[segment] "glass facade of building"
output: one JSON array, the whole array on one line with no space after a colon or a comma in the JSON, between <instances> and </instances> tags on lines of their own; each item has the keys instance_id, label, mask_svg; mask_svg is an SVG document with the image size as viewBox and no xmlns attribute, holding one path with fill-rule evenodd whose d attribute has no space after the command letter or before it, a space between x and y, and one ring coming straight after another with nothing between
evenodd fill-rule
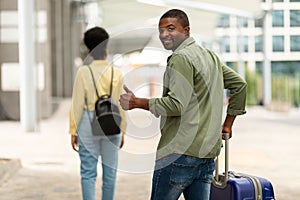
<instances>
[{"instance_id":1,"label":"glass facade of building","mask_svg":"<svg viewBox=\"0 0 300 200\"><path fill-rule=\"evenodd\" d=\"M284 25L284 11L282 10L273 10L272 13L272 26L275 27L283 27Z\"/></svg>"},{"instance_id":2,"label":"glass facade of building","mask_svg":"<svg viewBox=\"0 0 300 200\"><path fill-rule=\"evenodd\" d=\"M290 26L293 27L300 27L300 10L290 10Z\"/></svg>"},{"instance_id":3,"label":"glass facade of building","mask_svg":"<svg viewBox=\"0 0 300 200\"><path fill-rule=\"evenodd\" d=\"M217 26L219 27L228 28L230 27L230 19L229 15L223 15L219 18Z\"/></svg>"},{"instance_id":4,"label":"glass facade of building","mask_svg":"<svg viewBox=\"0 0 300 200\"><path fill-rule=\"evenodd\" d=\"M300 53L300 35L296 35L298 36L291 36L290 39L290 51L294 52L295 51L299 51Z\"/></svg>"},{"instance_id":5,"label":"glass facade of building","mask_svg":"<svg viewBox=\"0 0 300 200\"><path fill-rule=\"evenodd\" d=\"M255 36L255 52L262 52L263 50L263 40L262 35L258 35L260 36Z\"/></svg>"},{"instance_id":6,"label":"glass facade of building","mask_svg":"<svg viewBox=\"0 0 300 200\"><path fill-rule=\"evenodd\" d=\"M272 39L273 52L283 52L284 50L284 36L274 36L272 37L273 41Z\"/></svg>"},{"instance_id":7,"label":"glass facade of building","mask_svg":"<svg viewBox=\"0 0 300 200\"><path fill-rule=\"evenodd\" d=\"M262 87L262 80L265 75L263 71L264 68L268 69L268 65L265 65L266 54L270 60L271 74L271 85L272 100L289 102L295 105L300 105L300 60L300 4L300 0L262 0L262 9L268 8L270 2L272 5L268 18L260 18L244 20L243 18L232 16L226 18L226 21L224 17L219 22L223 22L223 26L218 26L217 33L220 38L223 48L224 61L231 64L238 72L240 68L240 59L244 60L245 80L250 82L249 95L253 95L253 90L257 89ZM253 74L257 74L258 82L259 87L253 86ZM289 81L293 86L285 84ZM260 99L258 94L255 98ZM288 94L290 95L282 95L282 93ZM267 34L266 38L264 34Z\"/></svg>"}]
</instances>

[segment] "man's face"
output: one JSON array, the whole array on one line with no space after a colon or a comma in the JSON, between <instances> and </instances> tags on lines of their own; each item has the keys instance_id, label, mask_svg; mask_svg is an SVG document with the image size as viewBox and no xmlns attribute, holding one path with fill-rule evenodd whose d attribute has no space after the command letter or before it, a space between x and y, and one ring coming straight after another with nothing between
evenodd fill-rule
<instances>
[{"instance_id":1,"label":"man's face","mask_svg":"<svg viewBox=\"0 0 300 200\"><path fill-rule=\"evenodd\" d=\"M189 37L189 30L190 30L189 26L183 27L179 20L176 18L164 18L160 20L159 25L159 37L165 49L175 51L176 48L188 37Z\"/></svg>"}]
</instances>

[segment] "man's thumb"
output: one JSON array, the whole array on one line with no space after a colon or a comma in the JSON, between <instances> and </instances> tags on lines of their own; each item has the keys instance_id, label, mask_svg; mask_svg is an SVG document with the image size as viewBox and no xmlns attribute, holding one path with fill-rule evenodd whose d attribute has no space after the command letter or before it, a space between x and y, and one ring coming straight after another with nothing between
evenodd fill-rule
<instances>
[{"instance_id":1,"label":"man's thumb","mask_svg":"<svg viewBox=\"0 0 300 200\"><path fill-rule=\"evenodd\" d=\"M123 87L127 94L128 93L132 93L132 92L125 84Z\"/></svg>"}]
</instances>

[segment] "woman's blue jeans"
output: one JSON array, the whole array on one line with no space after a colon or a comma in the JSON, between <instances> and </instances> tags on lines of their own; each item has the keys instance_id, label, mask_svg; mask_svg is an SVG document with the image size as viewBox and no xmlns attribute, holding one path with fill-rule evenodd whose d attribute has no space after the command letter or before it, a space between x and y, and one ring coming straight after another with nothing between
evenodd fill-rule
<instances>
[{"instance_id":1,"label":"woman's blue jeans","mask_svg":"<svg viewBox=\"0 0 300 200\"><path fill-rule=\"evenodd\" d=\"M185 200L209 200L210 191L210 187L213 177L213 173L215 169L215 163L213 158L198 158L185 155L172 154L156 161L155 170L153 175L151 200L177 200L183 192Z\"/></svg>"},{"instance_id":2,"label":"woman's blue jeans","mask_svg":"<svg viewBox=\"0 0 300 200\"><path fill-rule=\"evenodd\" d=\"M82 194L83 200L95 200L95 186L97 175L97 167L99 154L101 158L102 170L102 200L113 200L114 198L116 178L118 161L118 152L122 137L121 134L109 136L93 136L91 132L91 128L89 123L88 112L84 110L83 116L81 122L79 126L79 135L78 139L80 162L81 160L80 169L81 178Z\"/></svg>"}]
</instances>

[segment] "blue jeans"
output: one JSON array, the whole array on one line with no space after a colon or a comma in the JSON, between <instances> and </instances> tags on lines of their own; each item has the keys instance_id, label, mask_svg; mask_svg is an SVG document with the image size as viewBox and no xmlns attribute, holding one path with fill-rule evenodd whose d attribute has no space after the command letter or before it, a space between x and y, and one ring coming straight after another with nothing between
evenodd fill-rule
<instances>
[{"instance_id":1,"label":"blue jeans","mask_svg":"<svg viewBox=\"0 0 300 200\"><path fill-rule=\"evenodd\" d=\"M122 136L121 134L109 136L93 136L91 132L91 127L89 123L88 112L84 111L78 130L78 134L79 154L81 163L80 166L82 193L83 200L95 200L95 186L97 175L97 167L99 155L101 156L102 172L102 200L113 200L114 198L116 178L117 173L118 157L118 152L121 141Z\"/></svg>"},{"instance_id":2,"label":"blue jeans","mask_svg":"<svg viewBox=\"0 0 300 200\"><path fill-rule=\"evenodd\" d=\"M213 177L213 173L215 169L215 163L213 158L198 158L185 155L172 154L156 161L154 174L153 175L151 200L177 200L183 192L185 200L209 200L210 192L210 185L212 181Z\"/></svg>"}]
</instances>

